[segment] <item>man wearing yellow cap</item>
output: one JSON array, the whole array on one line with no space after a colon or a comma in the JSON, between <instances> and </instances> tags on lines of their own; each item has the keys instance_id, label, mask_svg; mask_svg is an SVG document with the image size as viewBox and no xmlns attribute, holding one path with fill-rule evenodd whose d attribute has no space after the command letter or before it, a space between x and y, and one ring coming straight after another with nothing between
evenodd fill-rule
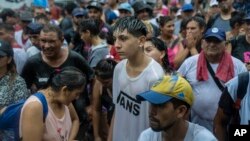
<instances>
[{"instance_id":1,"label":"man wearing yellow cap","mask_svg":"<svg viewBox=\"0 0 250 141\"><path fill-rule=\"evenodd\" d=\"M151 90L141 94L137 95L137 100L143 101L145 100L149 102L150 104L149 116L150 122L150 127L142 132L138 140L139 141L159 141L172 140L176 141L180 140L185 141L215 141L217 140L212 133L205 128L197 124L192 123L185 120L184 117L188 112L193 103L194 99L192 89L189 83L183 78L174 74L173 76L165 76L154 85Z\"/></svg>"}]
</instances>

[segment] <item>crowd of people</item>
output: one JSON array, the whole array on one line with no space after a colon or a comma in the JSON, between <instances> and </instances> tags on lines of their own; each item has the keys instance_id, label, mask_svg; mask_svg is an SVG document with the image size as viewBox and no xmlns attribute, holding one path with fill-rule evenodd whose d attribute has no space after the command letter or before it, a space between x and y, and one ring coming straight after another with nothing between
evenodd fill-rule
<instances>
[{"instance_id":1,"label":"crowd of people","mask_svg":"<svg viewBox=\"0 0 250 141\"><path fill-rule=\"evenodd\" d=\"M249 114L249 74L241 81L239 76L250 71L250 0L120 0L77 0L61 5L56 5L55 0L48 0L48 6L36 4L20 10L4 9L0 12L0 121L9 105L17 103L21 100L26 100L21 110L18 130L10 129L0 130L0 141L10 141L15 140L32 141L36 140L49 141L161 141L169 140L200 141L226 141L228 137L228 128L231 124L248 125L250 120ZM48 108L48 114L44 114L43 103L34 95L39 93L45 97ZM243 96L239 98L237 91L244 82L246 86ZM232 123L231 121L235 114L239 114L239 121Z\"/></svg>"}]
</instances>

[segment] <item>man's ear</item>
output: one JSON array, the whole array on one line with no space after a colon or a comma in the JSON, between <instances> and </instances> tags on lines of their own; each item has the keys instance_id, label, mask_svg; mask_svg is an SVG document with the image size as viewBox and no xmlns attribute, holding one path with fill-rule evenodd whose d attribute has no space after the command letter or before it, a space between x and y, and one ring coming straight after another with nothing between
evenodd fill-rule
<instances>
[{"instance_id":1,"label":"man's ear","mask_svg":"<svg viewBox=\"0 0 250 141\"><path fill-rule=\"evenodd\" d=\"M146 40L146 36L140 36L139 39L139 47L143 48L144 45Z\"/></svg>"},{"instance_id":2,"label":"man's ear","mask_svg":"<svg viewBox=\"0 0 250 141\"><path fill-rule=\"evenodd\" d=\"M64 34L63 34L60 39L63 43L64 40Z\"/></svg>"},{"instance_id":3,"label":"man's ear","mask_svg":"<svg viewBox=\"0 0 250 141\"><path fill-rule=\"evenodd\" d=\"M177 117L180 118L186 117L185 116L188 110L186 106L185 105L181 105L176 109L178 113L177 112Z\"/></svg>"},{"instance_id":4,"label":"man's ear","mask_svg":"<svg viewBox=\"0 0 250 141\"><path fill-rule=\"evenodd\" d=\"M203 48L207 46L207 43L204 38L203 40L202 38L201 43L201 48Z\"/></svg>"},{"instance_id":5,"label":"man's ear","mask_svg":"<svg viewBox=\"0 0 250 141\"><path fill-rule=\"evenodd\" d=\"M161 58L162 60L165 55L167 53L165 51L161 51L160 59Z\"/></svg>"},{"instance_id":6,"label":"man's ear","mask_svg":"<svg viewBox=\"0 0 250 141\"><path fill-rule=\"evenodd\" d=\"M10 64L13 58L14 57L8 57L8 64Z\"/></svg>"}]
</instances>

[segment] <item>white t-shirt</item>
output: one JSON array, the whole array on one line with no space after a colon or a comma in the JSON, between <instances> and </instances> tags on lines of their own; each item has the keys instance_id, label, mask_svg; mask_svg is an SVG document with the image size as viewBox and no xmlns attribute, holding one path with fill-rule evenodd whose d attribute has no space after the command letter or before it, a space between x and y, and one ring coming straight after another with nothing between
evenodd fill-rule
<instances>
[{"instance_id":1,"label":"white t-shirt","mask_svg":"<svg viewBox=\"0 0 250 141\"><path fill-rule=\"evenodd\" d=\"M183 141L217 141L217 140L211 132L205 128L197 124L196 124L189 122L187 123L189 123L187 132ZM141 133L139 138L138 141L162 141L162 132L156 132L151 129L151 128L148 128ZM176 136L178 136L178 133L176 133Z\"/></svg>"},{"instance_id":2,"label":"white t-shirt","mask_svg":"<svg viewBox=\"0 0 250 141\"><path fill-rule=\"evenodd\" d=\"M23 48L13 48L14 54L14 60L16 64L16 67L18 74L21 74L23 68L28 58L27 54Z\"/></svg>"},{"instance_id":3,"label":"white t-shirt","mask_svg":"<svg viewBox=\"0 0 250 141\"><path fill-rule=\"evenodd\" d=\"M26 52L27 52L28 58L30 58L30 57L39 53L40 53L40 51L37 47L33 46L29 47L31 48L28 48Z\"/></svg>"},{"instance_id":4,"label":"white t-shirt","mask_svg":"<svg viewBox=\"0 0 250 141\"><path fill-rule=\"evenodd\" d=\"M26 51L28 48L32 46L32 44L29 38L24 44L22 38L23 32L23 30L18 30L20 31L16 31L14 36L16 41L18 44L19 45Z\"/></svg>"},{"instance_id":5,"label":"white t-shirt","mask_svg":"<svg viewBox=\"0 0 250 141\"><path fill-rule=\"evenodd\" d=\"M126 70L127 58L119 63L116 67L114 71L113 82L113 101L115 105L115 115L113 133L113 141L136 141L138 138L141 132L149 127L149 123L148 116L149 105L147 101L141 102L136 99L136 95L149 90L154 83L164 75L164 72L161 66L157 62L152 59L148 66L144 70L141 74L134 78L128 77Z\"/></svg>"},{"instance_id":6,"label":"white t-shirt","mask_svg":"<svg viewBox=\"0 0 250 141\"><path fill-rule=\"evenodd\" d=\"M246 94L241 101L241 106L239 111L240 119L240 124L243 125L249 125L250 123L250 91L249 86L250 88L250 81L247 88ZM238 81L238 77L236 77L232 79L228 82L226 84L229 93L234 102L237 100L237 91L239 82Z\"/></svg>"},{"instance_id":7,"label":"white t-shirt","mask_svg":"<svg viewBox=\"0 0 250 141\"><path fill-rule=\"evenodd\" d=\"M197 72L197 63L199 55L195 55L186 59L179 69L178 72L183 75L184 78L191 84L195 98L192 108L191 113L191 121L205 127L211 131L213 130L213 120L217 110L219 101L220 98L222 93L221 91L216 84L213 79L209 72L208 71L208 76L209 76L207 81L198 81L196 76ZM234 66L234 71L235 75L236 75L242 72L246 72L247 70L244 64L239 60L233 57L232 58ZM210 64L215 73L219 64Z\"/></svg>"}]
</instances>

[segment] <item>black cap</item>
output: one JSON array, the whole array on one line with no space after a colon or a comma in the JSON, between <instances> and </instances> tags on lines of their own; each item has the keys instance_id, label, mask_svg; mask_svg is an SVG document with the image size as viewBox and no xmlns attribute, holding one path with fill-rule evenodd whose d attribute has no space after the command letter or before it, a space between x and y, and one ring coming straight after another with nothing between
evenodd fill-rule
<instances>
[{"instance_id":1,"label":"black cap","mask_svg":"<svg viewBox=\"0 0 250 141\"><path fill-rule=\"evenodd\" d=\"M35 23L31 22L33 23L29 23L27 26L27 30L28 34L40 34L41 29L42 31L43 25L42 24L36 23L34 22Z\"/></svg>"},{"instance_id":2,"label":"black cap","mask_svg":"<svg viewBox=\"0 0 250 141\"><path fill-rule=\"evenodd\" d=\"M98 1L90 1L87 7L89 9L94 8L100 11L102 11L102 6L100 2Z\"/></svg>"},{"instance_id":3,"label":"black cap","mask_svg":"<svg viewBox=\"0 0 250 141\"><path fill-rule=\"evenodd\" d=\"M137 13L142 10L147 9L145 10L153 11L153 10L151 6L147 4L142 1L136 1L132 6L134 10L135 13Z\"/></svg>"},{"instance_id":4,"label":"black cap","mask_svg":"<svg viewBox=\"0 0 250 141\"><path fill-rule=\"evenodd\" d=\"M72 14L74 17L81 16L87 16L87 10L86 10L82 8L77 7L73 9Z\"/></svg>"},{"instance_id":5,"label":"black cap","mask_svg":"<svg viewBox=\"0 0 250 141\"><path fill-rule=\"evenodd\" d=\"M9 56L13 57L14 53L12 48L10 44L7 42L0 40L0 56Z\"/></svg>"}]
</instances>

